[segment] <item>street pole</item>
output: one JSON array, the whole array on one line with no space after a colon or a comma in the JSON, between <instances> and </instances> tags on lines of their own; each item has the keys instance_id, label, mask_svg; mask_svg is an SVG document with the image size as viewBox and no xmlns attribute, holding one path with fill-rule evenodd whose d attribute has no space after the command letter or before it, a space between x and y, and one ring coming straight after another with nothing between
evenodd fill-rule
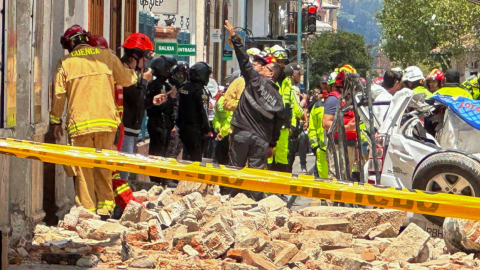
<instances>
[{"instance_id":1,"label":"street pole","mask_svg":"<svg viewBox=\"0 0 480 270\"><path fill-rule=\"evenodd\" d=\"M302 0L298 0L297 22L297 64L301 65L301 52L302 54L301 47L302 29Z\"/></svg>"}]
</instances>

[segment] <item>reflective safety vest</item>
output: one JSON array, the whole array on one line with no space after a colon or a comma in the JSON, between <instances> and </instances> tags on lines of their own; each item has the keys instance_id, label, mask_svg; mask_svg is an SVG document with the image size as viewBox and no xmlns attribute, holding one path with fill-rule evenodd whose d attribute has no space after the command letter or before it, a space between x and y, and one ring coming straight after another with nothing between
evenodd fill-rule
<instances>
[{"instance_id":1,"label":"reflective safety vest","mask_svg":"<svg viewBox=\"0 0 480 270\"><path fill-rule=\"evenodd\" d=\"M221 96L216 102L214 116L212 123L216 133L219 129L220 131L220 135L223 137L227 136L232 131L230 123L232 118L233 112L225 110L224 109L224 102L225 96Z\"/></svg>"},{"instance_id":2,"label":"reflective safety vest","mask_svg":"<svg viewBox=\"0 0 480 270\"><path fill-rule=\"evenodd\" d=\"M426 99L427 99L434 95L427 89L423 86L417 86L416 88L412 89L413 93L416 94L424 94L426 95Z\"/></svg>"},{"instance_id":3,"label":"reflective safety vest","mask_svg":"<svg viewBox=\"0 0 480 270\"><path fill-rule=\"evenodd\" d=\"M126 209L125 208L131 200L135 201L139 203L141 203L133 197L133 193L129 186L127 181L120 179L119 173L114 171L113 175L112 184L114 192L115 200L116 205L122 209Z\"/></svg>"},{"instance_id":4,"label":"reflective safety vest","mask_svg":"<svg viewBox=\"0 0 480 270\"><path fill-rule=\"evenodd\" d=\"M308 128L308 134L310 147L314 149L318 147L321 151L326 151L327 146L326 141L326 135L323 126L324 107L324 103L323 99L319 99L315 104L310 113L309 123Z\"/></svg>"},{"instance_id":5,"label":"reflective safety vest","mask_svg":"<svg viewBox=\"0 0 480 270\"><path fill-rule=\"evenodd\" d=\"M472 95L466 90L460 87L455 84L451 85L445 84L446 85L437 90L434 94L444 95L448 95L453 97L458 96L462 96L471 99L473 99Z\"/></svg>"}]
</instances>

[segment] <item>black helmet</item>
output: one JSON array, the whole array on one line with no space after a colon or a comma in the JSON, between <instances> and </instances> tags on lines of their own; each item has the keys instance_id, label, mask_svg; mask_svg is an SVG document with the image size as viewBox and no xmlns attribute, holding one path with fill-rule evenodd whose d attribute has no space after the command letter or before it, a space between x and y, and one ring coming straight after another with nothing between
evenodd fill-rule
<instances>
[{"instance_id":1,"label":"black helmet","mask_svg":"<svg viewBox=\"0 0 480 270\"><path fill-rule=\"evenodd\" d=\"M173 71L174 75L176 73L182 72L184 72L188 71L189 67L189 63L183 61L179 61L176 66L174 70Z\"/></svg>"},{"instance_id":2,"label":"black helmet","mask_svg":"<svg viewBox=\"0 0 480 270\"><path fill-rule=\"evenodd\" d=\"M177 64L177 60L176 59L172 57L160 56L160 57L152 61L150 67L152 70L152 74L157 77L162 77L166 78L170 77L173 69Z\"/></svg>"},{"instance_id":3,"label":"black helmet","mask_svg":"<svg viewBox=\"0 0 480 270\"><path fill-rule=\"evenodd\" d=\"M203 62L198 62L192 66L189 70L189 75L190 81L196 83L200 83L206 86L208 84L210 76L212 73L212 69L207 63Z\"/></svg>"}]
</instances>

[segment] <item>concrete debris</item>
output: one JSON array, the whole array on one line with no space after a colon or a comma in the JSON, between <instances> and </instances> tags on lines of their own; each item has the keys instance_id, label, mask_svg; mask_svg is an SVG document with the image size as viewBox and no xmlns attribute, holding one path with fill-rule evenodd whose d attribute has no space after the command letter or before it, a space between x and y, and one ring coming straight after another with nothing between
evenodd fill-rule
<instances>
[{"instance_id":1,"label":"concrete debris","mask_svg":"<svg viewBox=\"0 0 480 270\"><path fill-rule=\"evenodd\" d=\"M129 263L129 267L133 268L150 269L155 269L155 264L152 259L151 260L149 256L142 256L134 259Z\"/></svg>"},{"instance_id":2,"label":"concrete debris","mask_svg":"<svg viewBox=\"0 0 480 270\"><path fill-rule=\"evenodd\" d=\"M446 247L448 252L453 253L462 251L463 252L473 252L477 253L480 252L480 241L479 237L480 233L480 222L478 221L469 220L452 218L446 218L443 225L443 231Z\"/></svg>"},{"instance_id":3,"label":"concrete debris","mask_svg":"<svg viewBox=\"0 0 480 270\"><path fill-rule=\"evenodd\" d=\"M80 266L85 268L118 269L207 269L230 270L292 270L325 269L333 270L350 269L354 270L367 269L379 270L400 269L410 270L431 269L480 269L480 258L472 253L480 253L479 235L480 229L476 222L447 219L444 228L445 241L440 238L433 238L419 227L411 224L397 235L407 213L399 211L384 209L369 209L326 206L310 207L295 211L286 208L286 203L276 195L272 195L257 202L240 193L233 198L216 194L214 186L181 181L176 190L154 186L134 193L140 203L133 201L128 204L120 219L103 221L96 215L81 207L74 207L56 227L36 225L33 237L22 238L9 248L8 261L13 264L25 264L34 261L50 264Z\"/></svg>"},{"instance_id":4,"label":"concrete debris","mask_svg":"<svg viewBox=\"0 0 480 270\"><path fill-rule=\"evenodd\" d=\"M411 222L407 227L399 236L390 246L386 248L382 255L386 261L390 261L393 262L397 261L416 262L424 262L422 261L418 261L420 253L424 248L426 244L430 239L430 235L415 224Z\"/></svg>"},{"instance_id":5,"label":"concrete debris","mask_svg":"<svg viewBox=\"0 0 480 270\"><path fill-rule=\"evenodd\" d=\"M89 255L81 258L76 262L76 265L80 267L88 267L86 268L94 267L98 264L100 260L97 256L93 255Z\"/></svg>"}]
</instances>

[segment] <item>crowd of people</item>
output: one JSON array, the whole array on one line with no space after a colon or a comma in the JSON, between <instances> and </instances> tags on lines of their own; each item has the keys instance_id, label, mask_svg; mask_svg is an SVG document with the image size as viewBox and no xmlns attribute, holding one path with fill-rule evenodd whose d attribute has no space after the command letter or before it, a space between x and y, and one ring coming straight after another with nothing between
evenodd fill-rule
<instances>
[{"instance_id":1,"label":"crowd of people","mask_svg":"<svg viewBox=\"0 0 480 270\"><path fill-rule=\"evenodd\" d=\"M219 85L215 94L207 90L212 74L212 69L206 62L198 62L191 66L187 63L177 61L174 57L160 56L152 61L153 45L149 37L137 32L128 36L123 44L124 54L120 59L109 48L104 37L92 35L77 24L69 28L61 38L61 44L69 53L60 60L57 69L51 114L51 123L58 141L67 129L70 145L103 149L116 149L125 153L134 153L144 118L148 115L149 155L176 158L192 161L200 161L211 153L216 163L238 167L246 167L291 173L297 152L300 157L301 172L307 173L307 152L311 151L316 156L315 176L326 178L333 175L332 155L327 152L326 133L332 125L338 104L344 105L342 98L343 85L346 73L357 73L351 65L345 65L329 74L321 76L319 87L310 91L310 95L301 92L299 86L303 70L299 64L285 64L285 50L276 47L271 50L245 49L239 37L235 35L234 28L227 20L225 27L241 70L228 83L227 88ZM389 102L398 91L409 91L425 94L427 98L436 93L444 95L459 95L471 98L479 98L478 78L469 78L460 86L460 72L449 69L445 74L436 68L425 77L418 67L412 66L404 70L398 69L389 70L372 85L372 98L377 102ZM117 178L126 180L112 184L112 172L104 169L75 167L72 172L75 177L76 203L106 218L111 217L115 206L116 197L124 191L130 174L122 171ZM359 171L358 162L368 151L358 153L354 111L348 111L344 116L349 164L348 171ZM388 108L386 104L373 107L376 119L383 119ZM170 186L176 185L173 180L151 177L151 181ZM265 194L258 192L248 192L249 196L257 200L262 199ZM222 192L233 196L242 191L224 188ZM65 126L61 121L67 103Z\"/></svg>"}]
</instances>

